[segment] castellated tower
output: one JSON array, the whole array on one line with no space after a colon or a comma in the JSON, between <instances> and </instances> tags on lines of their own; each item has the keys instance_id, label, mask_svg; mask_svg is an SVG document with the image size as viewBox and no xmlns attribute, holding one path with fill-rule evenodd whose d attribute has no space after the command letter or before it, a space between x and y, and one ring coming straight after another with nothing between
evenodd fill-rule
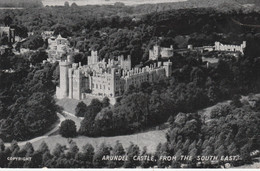
<instances>
[{"instance_id":1,"label":"castellated tower","mask_svg":"<svg viewBox=\"0 0 260 171\"><path fill-rule=\"evenodd\" d=\"M160 46L156 45L152 47L154 48L151 50L149 50L149 59L152 60L157 60L159 58L160 54Z\"/></svg>"},{"instance_id":2,"label":"castellated tower","mask_svg":"<svg viewBox=\"0 0 260 171\"><path fill-rule=\"evenodd\" d=\"M91 56L88 56L88 65L94 64L98 63L98 53L99 52L95 51L92 50L91 52Z\"/></svg>"},{"instance_id":3,"label":"castellated tower","mask_svg":"<svg viewBox=\"0 0 260 171\"><path fill-rule=\"evenodd\" d=\"M128 55L126 60L125 60L123 55L119 56L118 55L118 60L120 65L123 70L131 70L131 57L132 56Z\"/></svg>"},{"instance_id":4,"label":"castellated tower","mask_svg":"<svg viewBox=\"0 0 260 171\"><path fill-rule=\"evenodd\" d=\"M60 86L58 87L56 87L56 95L58 99L62 99L63 98L68 97L69 87L69 82L68 71L70 67L71 63L66 60L65 61L61 61L59 62L60 72Z\"/></svg>"},{"instance_id":5,"label":"castellated tower","mask_svg":"<svg viewBox=\"0 0 260 171\"><path fill-rule=\"evenodd\" d=\"M172 74L172 62L168 61L169 62L165 62L163 63L165 70L166 77L170 77Z\"/></svg>"},{"instance_id":6,"label":"castellated tower","mask_svg":"<svg viewBox=\"0 0 260 171\"><path fill-rule=\"evenodd\" d=\"M115 92L116 88L115 84L116 80L116 69L115 68L111 68L111 72L112 80L111 85L112 97L115 97Z\"/></svg>"},{"instance_id":7,"label":"castellated tower","mask_svg":"<svg viewBox=\"0 0 260 171\"><path fill-rule=\"evenodd\" d=\"M78 64L74 63L73 65L72 63L72 68L70 68L68 72L69 74L68 73L69 79L69 98L74 99L81 100L81 89L82 77L79 67L78 69Z\"/></svg>"}]
</instances>

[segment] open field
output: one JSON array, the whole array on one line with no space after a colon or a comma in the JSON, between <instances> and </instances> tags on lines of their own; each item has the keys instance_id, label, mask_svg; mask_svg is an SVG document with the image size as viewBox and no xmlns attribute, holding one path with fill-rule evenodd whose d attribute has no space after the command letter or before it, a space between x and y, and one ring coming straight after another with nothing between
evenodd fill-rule
<instances>
[{"instance_id":1,"label":"open field","mask_svg":"<svg viewBox=\"0 0 260 171\"><path fill-rule=\"evenodd\" d=\"M141 133L139 133L131 135L127 135L111 137L102 137L94 138L90 137L80 136L76 138L72 138L72 140L76 142L80 150L81 150L84 145L88 143L92 144L95 149L95 150L99 147L101 143L105 142L105 143L110 145L113 147L117 141L121 142L124 148L127 148L130 144L132 141L135 145L136 143L140 148L141 150L145 145L147 148L148 152L155 152L156 148L159 143L163 143L166 142L166 138L165 133L167 132L167 128L163 130L158 130ZM38 149L39 145L44 141L46 142L49 147L51 151L55 148L56 144L59 143L62 145L67 145L68 148L68 139L64 138L59 135L54 135L56 136L51 136L32 143L35 149Z\"/></svg>"},{"instance_id":2,"label":"open field","mask_svg":"<svg viewBox=\"0 0 260 171\"><path fill-rule=\"evenodd\" d=\"M57 103L56 104L64 108L63 109L63 110L72 114L75 114L75 109L77 105L80 101L78 100L66 98L62 99L57 100ZM92 99L83 99L85 100L80 100L83 101L85 104L89 105Z\"/></svg>"}]
</instances>

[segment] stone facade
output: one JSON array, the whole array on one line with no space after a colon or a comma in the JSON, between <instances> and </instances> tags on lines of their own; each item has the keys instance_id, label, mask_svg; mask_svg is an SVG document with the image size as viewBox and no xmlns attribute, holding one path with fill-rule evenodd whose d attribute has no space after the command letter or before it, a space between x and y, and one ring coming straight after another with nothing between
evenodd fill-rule
<instances>
[{"instance_id":1,"label":"stone facade","mask_svg":"<svg viewBox=\"0 0 260 171\"><path fill-rule=\"evenodd\" d=\"M170 48L162 47L161 47L157 45L155 45L152 50L149 50L149 60L157 60L159 57L166 58L172 57L174 54L173 50L173 46L171 44Z\"/></svg>"},{"instance_id":2,"label":"stone facade","mask_svg":"<svg viewBox=\"0 0 260 171\"><path fill-rule=\"evenodd\" d=\"M15 29L11 29L10 27L0 27L0 38L2 38L5 34L8 38L8 42L11 43L15 43Z\"/></svg>"},{"instance_id":3,"label":"stone facade","mask_svg":"<svg viewBox=\"0 0 260 171\"><path fill-rule=\"evenodd\" d=\"M61 57L64 55L74 52L78 52L78 51L74 49L69 46L69 41L65 38L64 38L60 35L59 34L57 38L53 37L53 36L48 39L48 49L46 51L48 54L48 61L51 62L55 62L61 60Z\"/></svg>"},{"instance_id":4,"label":"stone facade","mask_svg":"<svg viewBox=\"0 0 260 171\"><path fill-rule=\"evenodd\" d=\"M144 82L156 82L167 77L171 76L172 72L172 62L158 62L153 65L140 68L131 68L131 59L129 55L125 60L123 56L119 56L117 61L113 60L109 60L106 63L105 60L100 61L96 60L98 59L97 53L93 51L90 56L88 65L81 66L81 64L73 63L73 64L68 60L64 61L60 61L59 65L60 67L60 86L56 90L56 95L58 99L64 98L68 98L80 100L85 98L89 94L100 97L106 97L113 98L121 96L124 92L128 90L130 86L138 87Z\"/></svg>"},{"instance_id":5,"label":"stone facade","mask_svg":"<svg viewBox=\"0 0 260 171\"><path fill-rule=\"evenodd\" d=\"M214 45L215 51L220 51L235 52L241 52L239 53L244 54L244 51L246 47L246 41L242 41L244 42L240 45L228 45L222 44L219 42L215 42L215 47Z\"/></svg>"}]
</instances>

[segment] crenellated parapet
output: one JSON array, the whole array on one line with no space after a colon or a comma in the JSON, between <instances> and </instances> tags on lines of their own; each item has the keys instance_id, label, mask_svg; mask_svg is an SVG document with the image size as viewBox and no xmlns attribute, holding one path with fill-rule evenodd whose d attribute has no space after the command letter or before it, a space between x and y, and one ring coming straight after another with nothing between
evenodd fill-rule
<instances>
[{"instance_id":1,"label":"crenellated parapet","mask_svg":"<svg viewBox=\"0 0 260 171\"><path fill-rule=\"evenodd\" d=\"M222 51L235 52L239 52L243 54L244 54L244 51L246 47L246 41L242 41L244 42L240 45L231 45L223 44L219 42L215 42L215 47L214 45L215 51Z\"/></svg>"}]
</instances>

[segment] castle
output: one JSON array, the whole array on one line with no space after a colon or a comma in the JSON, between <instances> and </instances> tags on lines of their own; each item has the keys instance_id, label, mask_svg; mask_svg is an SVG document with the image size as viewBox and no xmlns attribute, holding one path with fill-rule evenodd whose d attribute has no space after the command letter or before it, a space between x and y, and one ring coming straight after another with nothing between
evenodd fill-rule
<instances>
[{"instance_id":1,"label":"castle","mask_svg":"<svg viewBox=\"0 0 260 171\"><path fill-rule=\"evenodd\" d=\"M81 66L81 63L72 63L69 58L67 60L59 62L60 70L60 85L56 89L56 95L58 99L67 98L75 99L80 100L85 98L89 95L104 97L114 98L123 95L124 92L128 90L130 86L138 87L144 82L157 82L161 79L171 76L172 72L172 63L168 61L169 62L159 62L152 65L141 68L131 68L131 58L129 55L126 60L123 56L119 56L117 60L109 59L107 63L105 60L99 61L98 58L97 51L92 51L91 54L88 58L88 65Z\"/></svg>"},{"instance_id":2,"label":"castle","mask_svg":"<svg viewBox=\"0 0 260 171\"><path fill-rule=\"evenodd\" d=\"M170 48L163 47L157 46L159 45L154 45L152 50L149 50L149 60L156 60L160 57L165 58L173 57L174 52L173 51L173 47L171 44Z\"/></svg>"}]
</instances>

